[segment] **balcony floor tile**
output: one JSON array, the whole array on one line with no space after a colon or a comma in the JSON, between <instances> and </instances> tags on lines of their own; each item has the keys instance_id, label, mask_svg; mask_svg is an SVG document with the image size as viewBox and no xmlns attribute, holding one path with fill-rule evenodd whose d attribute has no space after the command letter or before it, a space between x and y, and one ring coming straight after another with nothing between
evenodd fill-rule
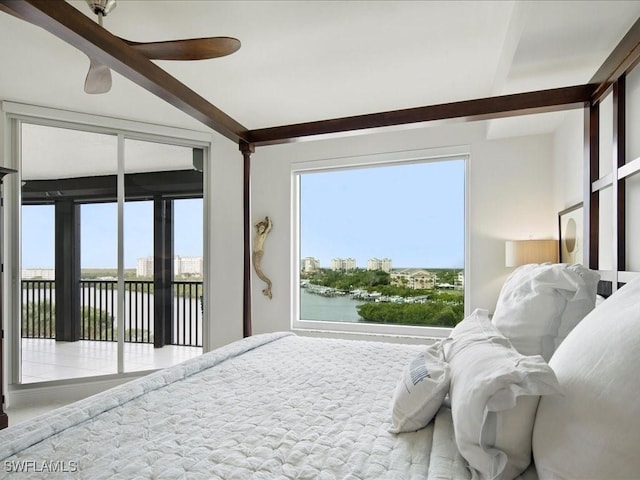
<instances>
[{"instance_id":1,"label":"balcony floor tile","mask_svg":"<svg viewBox=\"0 0 640 480\"><path fill-rule=\"evenodd\" d=\"M72 342L58 342L48 339L22 339L22 377L23 383L30 383L113 374L117 373L117 342L84 341ZM201 354L203 348L171 345L156 349L150 344L137 344L125 343L124 350L124 363L126 372L161 369L183 361Z\"/></svg>"}]
</instances>

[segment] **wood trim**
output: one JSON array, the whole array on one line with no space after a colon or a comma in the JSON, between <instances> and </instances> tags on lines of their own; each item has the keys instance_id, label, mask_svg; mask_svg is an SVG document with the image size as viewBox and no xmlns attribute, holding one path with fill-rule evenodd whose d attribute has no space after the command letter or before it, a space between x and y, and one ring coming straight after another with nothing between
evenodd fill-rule
<instances>
[{"instance_id":1,"label":"wood trim","mask_svg":"<svg viewBox=\"0 0 640 480\"><path fill-rule=\"evenodd\" d=\"M243 178L243 230L244 236L243 283L243 336L247 337L252 335L251 298L252 298L251 279L251 263L252 259L251 244L251 239L250 235L252 230L250 205L251 199L250 190L251 186L250 177L251 156L255 149L254 145L245 142L241 142L239 148L242 153L244 165Z\"/></svg>"},{"instance_id":2,"label":"wood trim","mask_svg":"<svg viewBox=\"0 0 640 480\"><path fill-rule=\"evenodd\" d=\"M640 60L640 19L638 19L625 35L605 61L593 76L589 83L598 85L593 96L594 101L598 101L605 95L612 85L619 77L632 69Z\"/></svg>"},{"instance_id":3,"label":"wood trim","mask_svg":"<svg viewBox=\"0 0 640 480\"><path fill-rule=\"evenodd\" d=\"M95 59L199 121L235 142L246 139L247 129L235 120L156 65L117 37L113 35L69 4L62 0L0 0L0 9L41 27Z\"/></svg>"},{"instance_id":4,"label":"wood trim","mask_svg":"<svg viewBox=\"0 0 640 480\"><path fill-rule=\"evenodd\" d=\"M613 177L613 186L614 202L616 202L616 215L614 216L616 236L617 243L614 245L615 253L615 260L618 272L626 270L626 182L624 178L620 179L618 175L620 167L624 166L626 157L626 75L622 74L613 84L613 163L612 167Z\"/></svg>"},{"instance_id":5,"label":"wood trim","mask_svg":"<svg viewBox=\"0 0 640 480\"><path fill-rule=\"evenodd\" d=\"M4 231L3 192L3 180L6 174L17 172L15 170L0 166L0 429L8 428L9 420L7 413L4 411L5 407L4 382L4 368L5 366L3 362L4 336L3 299L4 269L3 246Z\"/></svg>"},{"instance_id":6,"label":"wood trim","mask_svg":"<svg viewBox=\"0 0 640 480\"><path fill-rule=\"evenodd\" d=\"M585 247L584 251L587 256L587 265L590 269L597 270L599 263L599 191L593 191L592 186L599 178L599 105L596 103L585 109L584 116L584 199L584 217L587 221L584 227L585 231L584 237L585 241Z\"/></svg>"},{"instance_id":7,"label":"wood trim","mask_svg":"<svg viewBox=\"0 0 640 480\"><path fill-rule=\"evenodd\" d=\"M275 127L251 130L247 133L250 141L258 146L285 143L304 137L416 123L448 119L473 119L478 120L504 117L525 114L540 113L584 107L590 100L597 85L588 84L575 86L471 100L354 116Z\"/></svg>"}]
</instances>

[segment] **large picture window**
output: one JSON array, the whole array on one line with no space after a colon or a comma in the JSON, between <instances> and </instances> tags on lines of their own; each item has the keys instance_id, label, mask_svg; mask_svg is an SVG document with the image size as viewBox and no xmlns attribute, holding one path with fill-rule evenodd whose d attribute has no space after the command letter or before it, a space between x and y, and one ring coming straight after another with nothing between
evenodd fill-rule
<instances>
[{"instance_id":1,"label":"large picture window","mask_svg":"<svg viewBox=\"0 0 640 480\"><path fill-rule=\"evenodd\" d=\"M384 163L372 165L340 168L303 170L296 172L298 193L299 258L296 327L309 326L343 330L355 329L376 331L377 326L430 327L453 327L464 318L465 264L465 185L466 158L457 156L419 161Z\"/></svg>"}]
</instances>

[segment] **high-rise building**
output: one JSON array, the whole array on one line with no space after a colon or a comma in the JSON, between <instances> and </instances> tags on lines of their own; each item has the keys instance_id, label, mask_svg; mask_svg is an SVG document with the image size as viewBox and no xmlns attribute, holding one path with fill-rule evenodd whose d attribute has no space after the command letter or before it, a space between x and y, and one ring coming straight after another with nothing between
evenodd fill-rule
<instances>
[{"instance_id":1,"label":"high-rise building","mask_svg":"<svg viewBox=\"0 0 640 480\"><path fill-rule=\"evenodd\" d=\"M349 258L343 259L339 258L335 258L331 260L331 269L335 271L347 271L356 269L356 260L353 258Z\"/></svg>"},{"instance_id":2,"label":"high-rise building","mask_svg":"<svg viewBox=\"0 0 640 480\"><path fill-rule=\"evenodd\" d=\"M384 271L388 273L392 270L392 263L391 259L387 258L379 259L374 257L368 260L367 265L367 270L380 270Z\"/></svg>"},{"instance_id":3,"label":"high-rise building","mask_svg":"<svg viewBox=\"0 0 640 480\"><path fill-rule=\"evenodd\" d=\"M203 257L190 257L174 256L174 275L198 275L202 276L203 272ZM136 276L141 277L148 277L154 274L154 256L149 256L147 257L137 259Z\"/></svg>"},{"instance_id":4,"label":"high-rise building","mask_svg":"<svg viewBox=\"0 0 640 480\"><path fill-rule=\"evenodd\" d=\"M314 273L320 269L320 263L318 259L314 257L304 257L301 262L301 271L305 273Z\"/></svg>"}]
</instances>

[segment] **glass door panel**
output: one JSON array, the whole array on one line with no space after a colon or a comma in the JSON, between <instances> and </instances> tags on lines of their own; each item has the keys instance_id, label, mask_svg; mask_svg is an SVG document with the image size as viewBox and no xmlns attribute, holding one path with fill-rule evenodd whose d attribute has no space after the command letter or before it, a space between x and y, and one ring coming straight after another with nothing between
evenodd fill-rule
<instances>
[{"instance_id":1,"label":"glass door panel","mask_svg":"<svg viewBox=\"0 0 640 480\"><path fill-rule=\"evenodd\" d=\"M125 283L125 322L124 371L150 370L165 367L202 353L202 311L201 307L202 277L202 196L203 192L201 150L187 147L127 138L124 145L124 235L123 240L125 271L133 273ZM183 227L185 220L191 224L188 228ZM189 244L189 248L181 251L182 245ZM199 248L191 248L192 243L199 244ZM199 216L197 208L198 201L200 205ZM127 332L138 332L128 336Z\"/></svg>"},{"instance_id":2,"label":"glass door panel","mask_svg":"<svg viewBox=\"0 0 640 480\"><path fill-rule=\"evenodd\" d=\"M117 227L116 216L97 205L113 203L116 197L117 136L28 123L22 123L20 127L21 181L21 255L22 273L20 335L21 367L21 383L30 383L117 373L117 344L110 335L115 326L115 318L107 300L113 291L106 283L100 285L94 282L97 277L113 277L117 270L112 253L114 233ZM84 204L96 204L95 208L83 209Z\"/></svg>"},{"instance_id":3,"label":"glass door panel","mask_svg":"<svg viewBox=\"0 0 640 480\"><path fill-rule=\"evenodd\" d=\"M203 337L202 327L203 301L203 291L202 287L204 267L203 260L203 198L179 199L174 201L174 285L176 303L174 307L175 323L174 338L177 345L202 347Z\"/></svg>"}]
</instances>

